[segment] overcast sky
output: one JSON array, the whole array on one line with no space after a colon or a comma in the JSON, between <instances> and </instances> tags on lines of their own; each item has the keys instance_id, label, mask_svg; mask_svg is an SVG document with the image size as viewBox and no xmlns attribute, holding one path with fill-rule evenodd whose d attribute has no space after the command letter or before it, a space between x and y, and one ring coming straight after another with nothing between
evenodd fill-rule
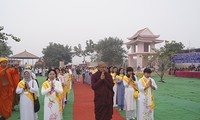
<instances>
[{"instance_id":1,"label":"overcast sky","mask_svg":"<svg viewBox=\"0 0 200 120\"><path fill-rule=\"evenodd\" d=\"M65 45L74 46L80 43L85 47L85 41L91 39L95 42L106 37L117 37L127 42L127 37L131 37L139 30L147 27L155 34L161 35L159 39L168 40L175 40L178 42L182 42L187 48L189 47L200 48L200 0L1 0L0 7L0 26L4 26L4 32L11 33L16 36L21 38L21 42L17 43L9 39L8 45L12 47L13 54L16 54L26 50L40 57L43 56L42 49L49 45L49 42L59 43ZM82 59L78 60L77 58L72 60L76 63L82 61Z\"/></svg>"}]
</instances>

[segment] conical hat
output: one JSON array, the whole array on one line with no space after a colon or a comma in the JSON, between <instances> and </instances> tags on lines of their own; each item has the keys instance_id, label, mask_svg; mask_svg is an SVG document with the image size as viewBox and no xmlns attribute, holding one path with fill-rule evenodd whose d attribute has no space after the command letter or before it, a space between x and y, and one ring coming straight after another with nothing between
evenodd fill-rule
<instances>
[{"instance_id":1,"label":"conical hat","mask_svg":"<svg viewBox=\"0 0 200 120\"><path fill-rule=\"evenodd\" d=\"M0 62L5 61L9 62L8 61L8 59L6 58L0 58Z\"/></svg>"}]
</instances>

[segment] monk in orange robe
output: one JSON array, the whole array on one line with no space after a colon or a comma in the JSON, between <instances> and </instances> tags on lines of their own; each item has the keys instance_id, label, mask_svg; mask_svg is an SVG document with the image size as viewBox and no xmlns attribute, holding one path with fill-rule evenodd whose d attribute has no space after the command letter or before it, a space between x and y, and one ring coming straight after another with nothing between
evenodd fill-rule
<instances>
[{"instance_id":1,"label":"monk in orange robe","mask_svg":"<svg viewBox=\"0 0 200 120\"><path fill-rule=\"evenodd\" d=\"M0 61L0 119L3 120L7 120L10 116L11 118L12 109L13 97L14 87L13 76L16 72L16 70L15 69L11 69L9 65L8 64L8 59L4 58L1 58Z\"/></svg>"},{"instance_id":2,"label":"monk in orange robe","mask_svg":"<svg viewBox=\"0 0 200 120\"><path fill-rule=\"evenodd\" d=\"M14 67L10 69L13 69L14 73L15 74L12 74L14 87L13 95L14 93L13 104L13 110L15 110L15 107L14 109L15 105L18 105L19 103L19 95L15 93L17 92L15 92L18 84L20 80L19 64L18 62L14 62Z\"/></svg>"}]
</instances>

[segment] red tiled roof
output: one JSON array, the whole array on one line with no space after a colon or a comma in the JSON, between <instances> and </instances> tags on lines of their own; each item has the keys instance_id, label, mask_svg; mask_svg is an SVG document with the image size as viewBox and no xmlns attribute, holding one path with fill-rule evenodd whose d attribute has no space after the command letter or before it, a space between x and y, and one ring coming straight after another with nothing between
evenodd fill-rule
<instances>
[{"instance_id":1,"label":"red tiled roof","mask_svg":"<svg viewBox=\"0 0 200 120\"><path fill-rule=\"evenodd\" d=\"M12 56L9 58L22 59L39 59L39 57L35 55L32 55L34 54L27 52L25 49L25 51Z\"/></svg>"}]
</instances>

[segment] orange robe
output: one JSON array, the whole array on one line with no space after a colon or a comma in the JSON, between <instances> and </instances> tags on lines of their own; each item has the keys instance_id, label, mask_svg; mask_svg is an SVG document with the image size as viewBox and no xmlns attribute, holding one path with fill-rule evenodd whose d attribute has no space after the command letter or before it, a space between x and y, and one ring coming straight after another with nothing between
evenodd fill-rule
<instances>
[{"instance_id":1,"label":"orange robe","mask_svg":"<svg viewBox=\"0 0 200 120\"><path fill-rule=\"evenodd\" d=\"M18 70L14 68L10 68L14 70L12 71L15 73L12 74L13 82L14 89L13 94L14 95L13 102L13 108L14 106L19 104L19 95L15 93L17 92L15 92L17 87L20 80L20 74Z\"/></svg>"},{"instance_id":2,"label":"orange robe","mask_svg":"<svg viewBox=\"0 0 200 120\"><path fill-rule=\"evenodd\" d=\"M13 72L12 75L14 88L16 89L20 80L20 74L18 70L14 68L11 68Z\"/></svg>"},{"instance_id":3,"label":"orange robe","mask_svg":"<svg viewBox=\"0 0 200 120\"><path fill-rule=\"evenodd\" d=\"M16 72L15 69L7 69L4 75L4 77L2 74L4 70L4 68L0 66L0 115L7 119L11 116L12 110L13 97L14 85L15 85L13 79L13 75L17 73ZM2 82L3 81L5 82Z\"/></svg>"}]
</instances>

